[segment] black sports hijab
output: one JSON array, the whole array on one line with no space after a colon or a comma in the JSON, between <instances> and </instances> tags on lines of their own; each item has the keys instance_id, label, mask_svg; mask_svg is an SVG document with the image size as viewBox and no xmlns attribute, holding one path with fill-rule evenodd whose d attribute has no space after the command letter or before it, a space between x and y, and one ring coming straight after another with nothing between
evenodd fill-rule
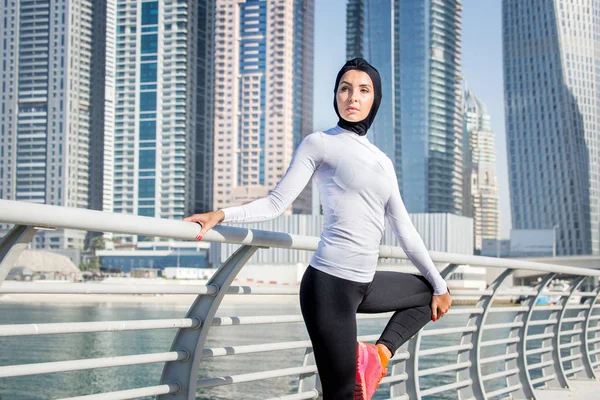
<instances>
[{"instance_id":1,"label":"black sports hijab","mask_svg":"<svg viewBox=\"0 0 600 400\"><path fill-rule=\"evenodd\" d=\"M372 124L374 120L381 102L381 80L378 71L363 58L356 58L346 62L346 64L342 67L337 76L334 89L334 98L333 102L335 111L339 118L338 125L343 128L354 132L361 136L365 135ZM337 106L336 95L340 81L343 75L350 70L359 70L367 73L373 82L374 88L374 100L370 111L366 118L360 121L352 122L343 119L340 114Z\"/></svg>"}]
</instances>

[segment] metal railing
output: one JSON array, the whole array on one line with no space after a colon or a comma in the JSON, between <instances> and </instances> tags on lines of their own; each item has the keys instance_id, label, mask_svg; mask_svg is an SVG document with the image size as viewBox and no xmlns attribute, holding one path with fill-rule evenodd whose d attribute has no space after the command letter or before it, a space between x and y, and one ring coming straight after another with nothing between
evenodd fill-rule
<instances>
[{"instance_id":1,"label":"metal railing","mask_svg":"<svg viewBox=\"0 0 600 400\"><path fill-rule=\"evenodd\" d=\"M73 283L62 284L24 283L1 286L9 271L38 229L60 228L195 240L199 227L194 223L0 200L0 222L16 225L0 242L0 294L19 293L67 294L72 293L107 294L192 294L197 296L184 318L169 319L0 325L0 337L17 337L99 332L112 332L177 329L169 352L0 366L0 381L14 377L156 363L163 364L162 376L155 386L132 388L71 398L76 399L131 399L152 396L162 399L195 399L198 389L287 377L298 380L293 394L283 393L274 399L317 399L320 388L310 342L306 339L271 343L234 345L210 348L205 345L212 327L251 325L266 326L301 323L301 315L264 315L221 317L215 315L225 295L247 296L262 295L297 295L297 288L274 288L231 285L238 272L259 248L276 247L314 251L318 242L317 238L223 226L219 226L207 233L203 240L241 244L240 248L226 260L206 285L140 285ZM390 399L419 399L456 391L459 400L500 398L535 399L539 388L568 388L571 379L596 379L596 370L600 365L599 306L600 287L586 292L580 290L585 278L600 276L600 271L513 260L430 252L434 261L445 266L440 273L447 278L460 264L504 269L485 290L453 290L455 300L465 296L478 298L474 306L452 308L445 319L461 321L450 327L422 330L397 352L391 361L388 375L382 380L382 386L389 386ZM253 364L247 373L208 377L198 375L199 365L209 359L244 354L257 356L269 352L281 352L294 349L304 352L298 366L264 370ZM516 269L542 271L543 279L527 293L502 286ZM380 257L407 259L399 247L380 246ZM567 290L546 292L557 277L570 282ZM499 305L498 299L507 296L523 296L519 305ZM426 386L423 381L434 376L443 376L448 383ZM358 321L389 318L390 314L358 315ZM557 297L553 305L537 304L542 294ZM378 335L360 335L359 340L374 341ZM424 368L426 358L436 360Z\"/></svg>"}]
</instances>

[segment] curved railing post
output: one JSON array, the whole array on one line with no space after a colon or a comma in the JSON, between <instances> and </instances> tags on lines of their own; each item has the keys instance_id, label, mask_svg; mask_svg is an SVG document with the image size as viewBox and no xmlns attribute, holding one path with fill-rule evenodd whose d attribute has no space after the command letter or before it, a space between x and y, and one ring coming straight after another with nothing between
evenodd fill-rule
<instances>
[{"instance_id":1,"label":"curved railing post","mask_svg":"<svg viewBox=\"0 0 600 400\"><path fill-rule=\"evenodd\" d=\"M563 302L563 307L560 313L557 324L557 334L554 338L554 348L555 362L560 366L560 370L563 375L568 388L569 381L566 375L564 367L564 362L561 350L561 336L562 326L567 310L567 305L574 294L584 281L585 277L578 277L573 283L569 295L565 298L560 298ZM574 350L575 351L579 349L571 347L568 354L573 355ZM573 360L571 365L578 364L581 366L581 362ZM574 327L580 324L579 322L575 322ZM573 342L573 334L570 341ZM582 313L579 311L578 316Z\"/></svg>"},{"instance_id":2,"label":"curved railing post","mask_svg":"<svg viewBox=\"0 0 600 400\"><path fill-rule=\"evenodd\" d=\"M390 392L390 397L394 398L402 395L406 393L411 400L421 400L419 376L419 350L420 348L422 329L408 342L407 350L410 358L404 363L404 371L400 370L403 367L397 368L396 365L392 366L392 374L397 375L406 372L409 377L406 381L399 382L391 385ZM445 280L458 268L458 264L449 264L439 273Z\"/></svg>"},{"instance_id":3,"label":"curved railing post","mask_svg":"<svg viewBox=\"0 0 600 400\"><path fill-rule=\"evenodd\" d=\"M399 348L396 353L406 351L404 352L409 352L409 359L405 360L402 362L396 362L393 358L389 361L388 368L389 372L387 373L392 376L397 376L401 374L407 373L407 365L410 361L409 360L414 357L413 353L410 353L409 347L411 344L412 340L411 340ZM405 380L400 382L394 382L390 383L390 397L394 398L406 393L410 399L416 398L413 393L412 396L408 391L407 384Z\"/></svg>"},{"instance_id":4,"label":"curved railing post","mask_svg":"<svg viewBox=\"0 0 600 400\"><path fill-rule=\"evenodd\" d=\"M16 225L4 236L0 242L0 287L23 251L27 246L37 231L37 229L32 226Z\"/></svg>"},{"instance_id":5,"label":"curved railing post","mask_svg":"<svg viewBox=\"0 0 600 400\"><path fill-rule=\"evenodd\" d=\"M184 351L189 354L189 358L179 361L172 361L165 364L161 378L161 384L178 384L180 389L177 393L158 396L158 399L181 400L195 400L199 365L207 336L210 329L215 313L232 282L241 269L256 251L259 247L243 245L230 256L208 281L207 286L217 287L217 292L214 296L206 295L198 296L188 311L186 318L196 319L200 321L200 329L179 329L171 347L171 351Z\"/></svg>"},{"instance_id":6,"label":"curved railing post","mask_svg":"<svg viewBox=\"0 0 600 400\"><path fill-rule=\"evenodd\" d=\"M298 393L307 392L311 390L316 390L320 395L322 392L321 384L317 372L312 373L302 374L299 376ZM303 361L303 366L309 366L316 365L313 348L311 347L306 349Z\"/></svg>"},{"instance_id":7,"label":"curved railing post","mask_svg":"<svg viewBox=\"0 0 600 400\"><path fill-rule=\"evenodd\" d=\"M399 386L406 386L406 393L409 397L410 400L421 400L419 376L418 374L419 366L419 358L418 353L421 341L421 330L408 342L407 350L411 357L405 362L404 367L409 378ZM393 398L399 395L395 386L390 389L390 396ZM397 370L393 370L394 374L402 373Z\"/></svg>"},{"instance_id":8,"label":"curved railing post","mask_svg":"<svg viewBox=\"0 0 600 400\"><path fill-rule=\"evenodd\" d=\"M538 284L536 288L537 292L535 296L529 297L522 303L528 310L524 316L520 311L515 318L515 322L524 321L523 326L510 332L509 337L518 337L517 348L518 357L516 358L516 362L518 370L518 374L506 378L507 386L515 384L521 384L521 388L524 398L531 399L536 399L535 393L528 367L527 354L527 332L534 308L542 292L557 274L551 273L545 276Z\"/></svg>"},{"instance_id":9,"label":"curved railing post","mask_svg":"<svg viewBox=\"0 0 600 400\"><path fill-rule=\"evenodd\" d=\"M458 356L458 363L470 361L471 367L457 372L457 381L472 380L472 385L461 388L458 390L459 399L467 399L472 398L484 400L488 398L481 378L482 377L480 360L481 358L481 345L483 334L483 327L486 321L487 316L498 291L505 279L512 275L513 269L505 269L487 288L487 290L493 290L492 294L482 296L475 307L483 308L483 313L471 314L467 322L467 326L473 326L478 327L476 331L463 333L461 340L461 344L472 344L471 350L461 352Z\"/></svg>"},{"instance_id":10,"label":"curved railing post","mask_svg":"<svg viewBox=\"0 0 600 400\"><path fill-rule=\"evenodd\" d=\"M586 372L591 379L597 379L598 377L595 372L592 362L590 353L589 332L591 318L593 314L594 306L600 296L600 285L596 289L596 296L587 298L584 304L589 304L589 308L587 311L586 319L583 324L582 343L582 347L583 357L582 361L585 367ZM597 357L598 352L593 354ZM596 325L598 324L598 320L596 318ZM596 343L599 343L594 341L594 348Z\"/></svg>"},{"instance_id":11,"label":"curved railing post","mask_svg":"<svg viewBox=\"0 0 600 400\"><path fill-rule=\"evenodd\" d=\"M559 388L568 389L570 386L564 370L560 345L560 337L562 320L565 314L568 301L571 296L582 281L580 277L572 286L569 296L563 296L558 300L558 304L561 308L560 311L552 311L549 317L549 320L556 316L557 322L554 324L545 325L545 333L553 333L552 338L542 340L542 346L549 342L553 351L542 354L542 362L552 363L543 367L544 376L553 374L556 378L546 382L547 387L552 388Z\"/></svg>"}]
</instances>

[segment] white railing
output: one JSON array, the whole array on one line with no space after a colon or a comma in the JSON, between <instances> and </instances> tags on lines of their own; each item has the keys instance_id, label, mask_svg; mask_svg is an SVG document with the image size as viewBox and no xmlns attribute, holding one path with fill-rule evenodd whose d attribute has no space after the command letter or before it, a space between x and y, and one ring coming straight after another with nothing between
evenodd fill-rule
<instances>
[{"instance_id":1,"label":"white railing","mask_svg":"<svg viewBox=\"0 0 600 400\"><path fill-rule=\"evenodd\" d=\"M38 229L59 228L194 240L200 228L194 223L0 200L0 223L16 224L0 243L0 294L32 293L41 294L191 294L197 295L185 318L170 319L0 325L0 337L17 337L82 333L177 329L169 352L0 366L0 381L14 377L154 363L163 364L162 376L154 387L130 388L70 399L129 399L153 396L163 399L195 399L198 389L266 380L278 377L296 377L298 384L294 394L280 393L278 399L317 399L320 388L310 342L302 340L269 343L257 344L207 348L205 344L212 327L251 325L296 324L303 322L300 315L267 315L220 317L214 316L225 295L245 296L278 294L296 296L298 289L232 286L233 279L258 248L275 247L315 251L318 238L222 226L218 226L206 234L203 240L241 244L240 248L227 259L205 286L162 285L157 286L79 283L60 284L20 283L2 284L12 266ZM451 327L422 330L395 354L388 375L382 380L382 386L389 385L390 399L419 399L452 391L457 392L459 400L502 398L534 399L539 388L569 388L569 381L574 378L593 379L600 364L599 308L596 304L600 291L597 286L591 291L580 291L585 277L600 277L600 271L513 260L430 252L435 262L447 265L441 272L446 278L460 265L469 265L502 268L503 272L484 290L454 290L453 297L469 296L479 298L473 307L452 307L446 319L461 318L464 322ZM210 358L251 354L283 351L293 349L305 352L301 365L264 371L258 364L249 366L249 372L215 377L198 376L199 365ZM524 300L518 306L502 306L494 303L497 298L524 294L501 286L515 271L519 269L541 271L544 278L524 296ZM557 277L569 281L568 290L548 293L560 299L553 305L536 305L540 296ZM380 257L407 259L399 247L381 246ZM439 385L423 385L425 378L453 375L452 381ZM390 318L388 314L358 316L359 321ZM437 359L434 367L422 368L425 359ZM358 338L367 341L377 340L377 335L363 335ZM572 303L573 298L581 298L579 303Z\"/></svg>"}]
</instances>

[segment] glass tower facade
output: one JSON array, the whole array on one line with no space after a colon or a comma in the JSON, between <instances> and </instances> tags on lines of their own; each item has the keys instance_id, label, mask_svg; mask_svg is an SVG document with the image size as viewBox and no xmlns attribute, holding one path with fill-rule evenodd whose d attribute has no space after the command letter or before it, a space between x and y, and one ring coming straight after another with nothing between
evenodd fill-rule
<instances>
[{"instance_id":1,"label":"glass tower facade","mask_svg":"<svg viewBox=\"0 0 600 400\"><path fill-rule=\"evenodd\" d=\"M405 0L350 0L347 9L347 58L362 56L371 62L380 72L382 79L383 100L376 120L369 132L371 140L394 161L404 201L409 212L445 212L462 215L462 195L463 156L461 147L462 137L462 97L460 88L461 10L461 0L448 1L434 0L417 1Z\"/></svg>"},{"instance_id":2,"label":"glass tower facade","mask_svg":"<svg viewBox=\"0 0 600 400\"><path fill-rule=\"evenodd\" d=\"M242 2L235 0L216 0L215 87L215 156L214 209L242 204L264 196L279 182L291 161L294 150L304 136L312 132L312 103L314 20L314 0L287 0L276 2L249 0ZM310 186L299 197L293 205L293 211L300 213L311 213Z\"/></svg>"},{"instance_id":3,"label":"glass tower facade","mask_svg":"<svg viewBox=\"0 0 600 400\"><path fill-rule=\"evenodd\" d=\"M193 212L204 212L212 210L213 201L214 149L214 132L213 128L214 112L214 40L215 18L215 0L197 1L197 11L196 22L192 27L192 34L196 39L196 47L195 62L196 74L190 77L196 80L192 82L196 88L195 104L195 179L194 188L195 192Z\"/></svg>"},{"instance_id":4,"label":"glass tower facade","mask_svg":"<svg viewBox=\"0 0 600 400\"><path fill-rule=\"evenodd\" d=\"M293 96L293 124L294 140L293 145L295 149L305 136L313 131L313 108L305 105L313 104L313 83L314 35L314 0L294 0L294 27L293 50L294 55L293 78L293 93L298 95ZM312 214L313 200L312 186L310 182L294 202L292 211L296 214Z\"/></svg>"},{"instance_id":5,"label":"glass tower facade","mask_svg":"<svg viewBox=\"0 0 600 400\"><path fill-rule=\"evenodd\" d=\"M600 254L600 244L600 101L600 56L596 49L600 47L600 18L598 1L533 0L526 2L515 0L504 0L502 4L504 67L504 80L509 176L513 229L554 229L556 233L555 244L558 255L585 254Z\"/></svg>"},{"instance_id":6,"label":"glass tower facade","mask_svg":"<svg viewBox=\"0 0 600 400\"><path fill-rule=\"evenodd\" d=\"M107 77L107 92L113 95L107 102L111 102L114 124L105 135L113 142L107 143L106 152L114 157L111 180L113 196L106 208L114 212L172 219L181 219L186 215L196 211L207 211L211 195L212 171L207 164L213 158L208 149L212 143L212 53L214 14L212 2L191 2L184 0L161 1L151 0L113 0L112 4L116 12L114 19L107 19L114 29L106 28L113 33L114 50L107 44L107 52L114 62L114 78ZM121 240L133 240L130 236Z\"/></svg>"},{"instance_id":7,"label":"glass tower facade","mask_svg":"<svg viewBox=\"0 0 600 400\"><path fill-rule=\"evenodd\" d=\"M0 6L0 71L1 82L0 103L2 119L0 126L0 198L80 208L100 208L102 193L102 168L97 168L99 159L96 155L102 153L102 136L97 127L102 124L103 92L98 77L103 73L104 53L93 47L104 41L103 24L105 10L103 2L98 0L69 0L55 2L38 0L6 0ZM85 232L56 230L38 233L34 240L35 247L52 248L82 248Z\"/></svg>"}]
</instances>

